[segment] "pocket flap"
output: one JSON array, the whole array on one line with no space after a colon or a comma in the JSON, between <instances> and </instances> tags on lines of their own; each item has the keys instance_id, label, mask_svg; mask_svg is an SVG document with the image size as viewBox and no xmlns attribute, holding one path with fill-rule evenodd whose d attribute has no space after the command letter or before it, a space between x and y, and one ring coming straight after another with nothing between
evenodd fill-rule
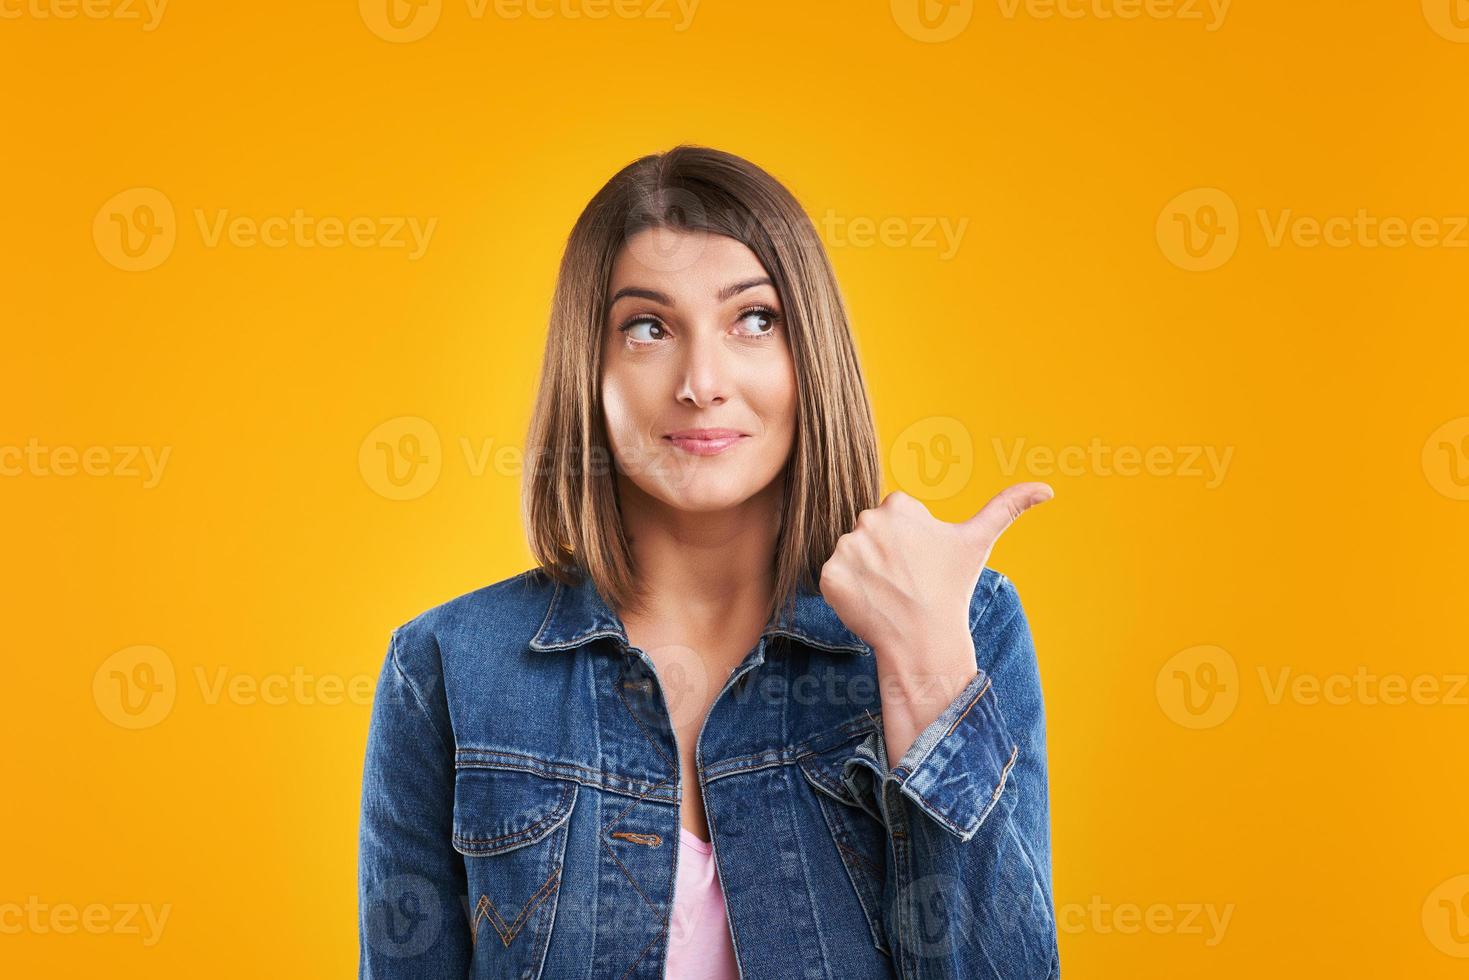
<instances>
[{"instance_id":1,"label":"pocket flap","mask_svg":"<svg viewBox=\"0 0 1469 980\"><path fill-rule=\"evenodd\" d=\"M829 751L823 754L813 754L804 756L798 759L798 763L807 780L815 787L838 801L850 806L859 805L849 786L842 779L844 761L851 756L851 746L845 746L842 751Z\"/></svg>"},{"instance_id":2,"label":"pocket flap","mask_svg":"<svg viewBox=\"0 0 1469 980\"><path fill-rule=\"evenodd\" d=\"M456 772L453 811L453 847L466 856L489 856L513 850L540 840L564 823L570 815L578 790L577 782L551 778L522 770L479 768L461 768Z\"/></svg>"},{"instance_id":3,"label":"pocket flap","mask_svg":"<svg viewBox=\"0 0 1469 980\"><path fill-rule=\"evenodd\" d=\"M865 751L872 752L877 736L875 731L869 730L831 746L809 751L798 757L797 762L808 782L826 795L845 805L863 809L876 819L881 820L874 797L874 786L869 774L851 762Z\"/></svg>"}]
</instances>

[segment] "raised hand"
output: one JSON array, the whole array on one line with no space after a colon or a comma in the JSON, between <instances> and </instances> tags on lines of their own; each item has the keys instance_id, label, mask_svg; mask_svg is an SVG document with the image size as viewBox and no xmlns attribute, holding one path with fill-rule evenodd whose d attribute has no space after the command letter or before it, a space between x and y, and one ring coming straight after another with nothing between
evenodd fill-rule
<instances>
[{"instance_id":1,"label":"raised hand","mask_svg":"<svg viewBox=\"0 0 1469 980\"><path fill-rule=\"evenodd\" d=\"M875 649L890 762L895 764L915 736L929 724L976 672L976 659L968 621L971 597L998 538L1024 511L1055 496L1049 484L1025 481L1000 491L969 520L955 524L934 518L923 503L901 491L891 492L878 507L862 511L853 530L842 536L821 572L819 590L844 623Z\"/></svg>"}]
</instances>

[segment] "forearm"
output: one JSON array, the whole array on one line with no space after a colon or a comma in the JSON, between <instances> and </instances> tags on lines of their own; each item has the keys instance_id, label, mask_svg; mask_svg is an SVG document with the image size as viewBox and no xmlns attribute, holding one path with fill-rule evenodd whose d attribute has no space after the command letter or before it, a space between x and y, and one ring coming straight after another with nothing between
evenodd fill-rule
<instances>
[{"instance_id":1,"label":"forearm","mask_svg":"<svg viewBox=\"0 0 1469 980\"><path fill-rule=\"evenodd\" d=\"M896 975L906 980L1051 980L1059 977L1058 933L1052 895L1046 724L1039 669L1029 630L1013 583L987 571L976 593L971 660L960 669L931 671L925 683L912 672L878 672L891 677L892 695L882 687L882 744L863 744L848 763L849 777L888 830L883 904ZM930 648L910 631L904 644L886 648L904 657ZM929 704L949 693L953 695L935 716ZM890 751L885 769L877 755L879 748ZM952 689L960 677L968 677L961 690Z\"/></svg>"},{"instance_id":2,"label":"forearm","mask_svg":"<svg viewBox=\"0 0 1469 980\"><path fill-rule=\"evenodd\" d=\"M886 646L876 649L883 728L889 767L896 766L923 730L936 720L977 672L973 637L967 627L961 630L945 630L910 636L900 649Z\"/></svg>"}]
</instances>

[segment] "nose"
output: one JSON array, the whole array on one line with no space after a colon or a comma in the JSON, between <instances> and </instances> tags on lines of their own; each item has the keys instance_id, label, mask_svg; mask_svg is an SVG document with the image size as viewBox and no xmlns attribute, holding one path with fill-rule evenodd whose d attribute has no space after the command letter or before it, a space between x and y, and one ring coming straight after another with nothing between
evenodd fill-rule
<instances>
[{"instance_id":1,"label":"nose","mask_svg":"<svg viewBox=\"0 0 1469 980\"><path fill-rule=\"evenodd\" d=\"M721 344L717 328L699 327L690 332L691 339L683 346L680 382L677 398L682 404L702 408L722 403L728 397L729 369L725 360L727 352Z\"/></svg>"}]
</instances>

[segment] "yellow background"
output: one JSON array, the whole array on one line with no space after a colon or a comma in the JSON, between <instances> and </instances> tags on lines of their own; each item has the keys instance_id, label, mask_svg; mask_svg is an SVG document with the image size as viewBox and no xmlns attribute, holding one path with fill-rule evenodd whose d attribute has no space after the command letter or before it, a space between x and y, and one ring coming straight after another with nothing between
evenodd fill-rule
<instances>
[{"instance_id":1,"label":"yellow background","mask_svg":"<svg viewBox=\"0 0 1469 980\"><path fill-rule=\"evenodd\" d=\"M1017 583L1039 651L1049 719L1054 876L1064 977L1455 977L1469 971L1469 781L1465 781L1465 621L1469 408L1464 161L1469 144L1469 11L1444 2L1236 1L1219 21L1208 6L1071 0L1069 18L1038 4L960 3L927 29L908 0L808 4L702 0L687 23L671 0L624 0L623 15L591 19L594 0L555 0L550 18L447 0L397 31L379 3L170 3L150 30L145 7L106 0L84 17L62 0L0 1L0 259L0 447L95 448L93 475L26 460L0 478L5 547L1 903L120 909L132 902L170 910L157 942L123 928L0 931L0 972L10 975L350 977L357 967L356 832L368 698L392 628L429 606L529 567L519 519L519 461L560 249L578 211L607 177L634 157L690 140L746 155L788 184L823 229L849 303L879 420L888 479L957 522L1011 481L1048 479L1058 496L1010 529L991 561ZM437 220L427 248L210 243L199 221L292 215ZM368 435L425 422L441 441L422 495L392 500ZM113 216L139 220L133 188L154 188L174 210L172 250L149 269L126 271ZM134 647L176 671L161 718L137 730L119 723L113 676L137 677ZM1363 210L1461 244L1309 244L1309 225ZM1175 459L1133 476L1093 461L1051 472L1035 454L1006 466L1016 444L1065 454L1093 444ZM1384 704L1361 674L1437 679L1440 694ZM1226 711L1190 716L1183 683L1213 678ZM1276 688L1283 672L1347 691L1339 704ZM1218 482L1190 472L1187 446L1231 454ZM141 468L113 446L170 452L155 486ZM1169 229L1212 235L1221 251L1191 258ZM1221 935L1200 916L1184 927L1191 905L1230 915ZM933 246L943 225L963 231L956 251Z\"/></svg>"}]
</instances>

